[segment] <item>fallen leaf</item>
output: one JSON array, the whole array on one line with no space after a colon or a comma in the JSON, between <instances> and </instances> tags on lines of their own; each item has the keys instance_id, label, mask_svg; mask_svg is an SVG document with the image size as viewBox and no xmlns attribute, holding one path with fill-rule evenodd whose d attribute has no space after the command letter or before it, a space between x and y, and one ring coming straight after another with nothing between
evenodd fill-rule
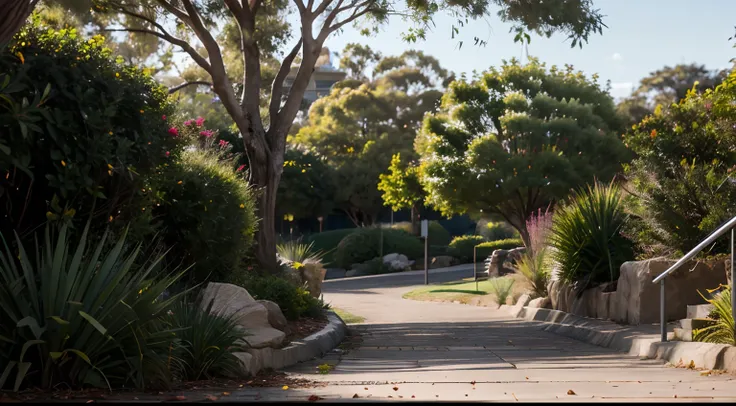
<instances>
[{"instance_id":1,"label":"fallen leaf","mask_svg":"<svg viewBox=\"0 0 736 406\"><path fill-rule=\"evenodd\" d=\"M282 390L287 390L290 388L286 385L285 384L282 388Z\"/></svg>"},{"instance_id":2,"label":"fallen leaf","mask_svg":"<svg viewBox=\"0 0 736 406\"><path fill-rule=\"evenodd\" d=\"M527 381L529 379L527 375L525 378Z\"/></svg>"},{"instance_id":3,"label":"fallen leaf","mask_svg":"<svg viewBox=\"0 0 736 406\"><path fill-rule=\"evenodd\" d=\"M228 392L222 392L222 395L224 396L228 396L232 393Z\"/></svg>"},{"instance_id":4,"label":"fallen leaf","mask_svg":"<svg viewBox=\"0 0 736 406\"><path fill-rule=\"evenodd\" d=\"M89 400L85 403L95 403L95 401L93 400Z\"/></svg>"},{"instance_id":5,"label":"fallen leaf","mask_svg":"<svg viewBox=\"0 0 736 406\"><path fill-rule=\"evenodd\" d=\"M475 385L476 384L476 380L475 382L474 380L470 382L472 384L470 385Z\"/></svg>"},{"instance_id":6,"label":"fallen leaf","mask_svg":"<svg viewBox=\"0 0 736 406\"><path fill-rule=\"evenodd\" d=\"M673 394L673 398L677 398L677 397L676 393L674 396Z\"/></svg>"},{"instance_id":7,"label":"fallen leaf","mask_svg":"<svg viewBox=\"0 0 736 406\"><path fill-rule=\"evenodd\" d=\"M364 390L368 390L368 387L365 387Z\"/></svg>"},{"instance_id":8,"label":"fallen leaf","mask_svg":"<svg viewBox=\"0 0 736 406\"><path fill-rule=\"evenodd\" d=\"M403 398L403 396L401 395L399 395L399 398Z\"/></svg>"},{"instance_id":9,"label":"fallen leaf","mask_svg":"<svg viewBox=\"0 0 736 406\"><path fill-rule=\"evenodd\" d=\"M695 364L693 360L691 360L687 367L689 369L693 369L695 368Z\"/></svg>"},{"instance_id":10,"label":"fallen leaf","mask_svg":"<svg viewBox=\"0 0 736 406\"><path fill-rule=\"evenodd\" d=\"M205 396L206 399L212 401L217 401L218 399L219 398L213 395L209 394Z\"/></svg>"},{"instance_id":11,"label":"fallen leaf","mask_svg":"<svg viewBox=\"0 0 736 406\"><path fill-rule=\"evenodd\" d=\"M518 400L518 399L513 392L512 395L517 402Z\"/></svg>"},{"instance_id":12,"label":"fallen leaf","mask_svg":"<svg viewBox=\"0 0 736 406\"><path fill-rule=\"evenodd\" d=\"M393 387L394 392L395 391L398 391L400 389L397 387Z\"/></svg>"},{"instance_id":13,"label":"fallen leaf","mask_svg":"<svg viewBox=\"0 0 736 406\"><path fill-rule=\"evenodd\" d=\"M700 373L701 376L706 376L710 375L710 371L703 371L701 372Z\"/></svg>"},{"instance_id":14,"label":"fallen leaf","mask_svg":"<svg viewBox=\"0 0 736 406\"><path fill-rule=\"evenodd\" d=\"M354 394L352 398L359 398L359 396L356 392L356 394Z\"/></svg>"},{"instance_id":15,"label":"fallen leaf","mask_svg":"<svg viewBox=\"0 0 736 406\"><path fill-rule=\"evenodd\" d=\"M313 402L324 399L316 395L311 395L308 399L308 401Z\"/></svg>"},{"instance_id":16,"label":"fallen leaf","mask_svg":"<svg viewBox=\"0 0 736 406\"><path fill-rule=\"evenodd\" d=\"M415 395L412 395L411 398L415 398Z\"/></svg>"},{"instance_id":17,"label":"fallen leaf","mask_svg":"<svg viewBox=\"0 0 736 406\"><path fill-rule=\"evenodd\" d=\"M173 396L167 399L167 400L172 401L183 401L187 400L187 397L182 395L177 395L179 396Z\"/></svg>"},{"instance_id":18,"label":"fallen leaf","mask_svg":"<svg viewBox=\"0 0 736 406\"><path fill-rule=\"evenodd\" d=\"M572 390L571 389L567 391L567 395L576 395L576 393Z\"/></svg>"},{"instance_id":19,"label":"fallen leaf","mask_svg":"<svg viewBox=\"0 0 736 406\"><path fill-rule=\"evenodd\" d=\"M388 398L394 398L390 395L388 395Z\"/></svg>"},{"instance_id":20,"label":"fallen leaf","mask_svg":"<svg viewBox=\"0 0 736 406\"><path fill-rule=\"evenodd\" d=\"M139 398L138 397L134 397L133 400L139 400Z\"/></svg>"}]
</instances>

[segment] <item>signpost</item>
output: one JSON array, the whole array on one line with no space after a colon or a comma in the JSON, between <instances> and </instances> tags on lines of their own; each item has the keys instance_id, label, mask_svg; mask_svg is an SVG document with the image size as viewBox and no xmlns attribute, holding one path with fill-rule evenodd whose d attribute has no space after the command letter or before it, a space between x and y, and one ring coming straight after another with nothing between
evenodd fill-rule
<instances>
[{"instance_id":1,"label":"signpost","mask_svg":"<svg viewBox=\"0 0 736 406\"><path fill-rule=\"evenodd\" d=\"M476 293L478 290L478 284L479 280L484 280L488 279L488 273L485 271L481 271L479 279L479 274L477 268L477 245L475 245L473 251L474 275L474 279L476 284Z\"/></svg>"},{"instance_id":2,"label":"signpost","mask_svg":"<svg viewBox=\"0 0 736 406\"><path fill-rule=\"evenodd\" d=\"M424 261L425 281L425 285L428 285L428 240L428 220L421 220L421 235L424 239Z\"/></svg>"}]
</instances>

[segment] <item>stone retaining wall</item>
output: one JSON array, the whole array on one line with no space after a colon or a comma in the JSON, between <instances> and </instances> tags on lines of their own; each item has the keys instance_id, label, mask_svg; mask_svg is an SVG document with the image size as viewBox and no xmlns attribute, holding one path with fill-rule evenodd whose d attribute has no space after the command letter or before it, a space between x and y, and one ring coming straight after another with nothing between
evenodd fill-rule
<instances>
[{"instance_id":1,"label":"stone retaining wall","mask_svg":"<svg viewBox=\"0 0 736 406\"><path fill-rule=\"evenodd\" d=\"M548 288L552 309L558 310L585 317L613 320L617 322L635 325L659 322L660 296L660 286L651 281L677 261L660 258L656 258L650 260L625 262L621 267L617 283L586 290L581 297L577 297L572 287L558 280L551 281ZM705 262L690 261L666 278L666 315L668 322L686 318L687 305L706 303L698 292L706 293L706 289L712 289L723 283L727 283L727 266L725 260Z\"/></svg>"}]
</instances>

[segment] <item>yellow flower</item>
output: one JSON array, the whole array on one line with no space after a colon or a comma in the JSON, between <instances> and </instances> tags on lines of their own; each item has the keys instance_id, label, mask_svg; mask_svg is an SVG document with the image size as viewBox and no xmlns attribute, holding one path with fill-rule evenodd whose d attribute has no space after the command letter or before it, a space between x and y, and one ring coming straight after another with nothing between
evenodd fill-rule
<instances>
[{"instance_id":1,"label":"yellow flower","mask_svg":"<svg viewBox=\"0 0 736 406\"><path fill-rule=\"evenodd\" d=\"M113 220L113 216L109 216L109 221L112 222Z\"/></svg>"},{"instance_id":2,"label":"yellow flower","mask_svg":"<svg viewBox=\"0 0 736 406\"><path fill-rule=\"evenodd\" d=\"M141 109L140 112L141 114L144 113L144 110Z\"/></svg>"},{"instance_id":3,"label":"yellow flower","mask_svg":"<svg viewBox=\"0 0 736 406\"><path fill-rule=\"evenodd\" d=\"M182 181L181 180L177 182L177 184L181 184L184 182Z\"/></svg>"},{"instance_id":4,"label":"yellow flower","mask_svg":"<svg viewBox=\"0 0 736 406\"><path fill-rule=\"evenodd\" d=\"M285 384L282 388L282 390L287 390L290 388L286 385Z\"/></svg>"},{"instance_id":5,"label":"yellow flower","mask_svg":"<svg viewBox=\"0 0 736 406\"><path fill-rule=\"evenodd\" d=\"M302 169L301 173L302 171L302 173L306 173L306 169Z\"/></svg>"},{"instance_id":6,"label":"yellow flower","mask_svg":"<svg viewBox=\"0 0 736 406\"><path fill-rule=\"evenodd\" d=\"M61 160L61 162L62 166L66 166L66 162L63 160Z\"/></svg>"},{"instance_id":7,"label":"yellow flower","mask_svg":"<svg viewBox=\"0 0 736 406\"><path fill-rule=\"evenodd\" d=\"M108 164L108 168L111 169L113 169L113 166L110 164Z\"/></svg>"},{"instance_id":8,"label":"yellow flower","mask_svg":"<svg viewBox=\"0 0 736 406\"><path fill-rule=\"evenodd\" d=\"M113 132L111 131L110 130L109 135L113 135Z\"/></svg>"},{"instance_id":9,"label":"yellow flower","mask_svg":"<svg viewBox=\"0 0 736 406\"><path fill-rule=\"evenodd\" d=\"M653 129L650 134L650 136L652 139L656 137L657 135L657 130L655 129Z\"/></svg>"},{"instance_id":10,"label":"yellow flower","mask_svg":"<svg viewBox=\"0 0 736 406\"><path fill-rule=\"evenodd\" d=\"M245 208L245 205L241 203L240 206L241 209Z\"/></svg>"},{"instance_id":11,"label":"yellow flower","mask_svg":"<svg viewBox=\"0 0 736 406\"><path fill-rule=\"evenodd\" d=\"M120 74L117 72L115 73L116 77L120 77Z\"/></svg>"},{"instance_id":12,"label":"yellow flower","mask_svg":"<svg viewBox=\"0 0 736 406\"><path fill-rule=\"evenodd\" d=\"M17 52L16 54L21 61L22 64L24 64L25 60L23 54L21 52Z\"/></svg>"}]
</instances>

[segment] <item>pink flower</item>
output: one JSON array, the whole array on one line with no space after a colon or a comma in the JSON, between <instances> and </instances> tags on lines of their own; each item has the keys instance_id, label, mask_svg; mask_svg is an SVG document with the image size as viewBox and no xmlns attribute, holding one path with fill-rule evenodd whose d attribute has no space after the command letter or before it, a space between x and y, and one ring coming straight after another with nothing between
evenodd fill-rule
<instances>
[{"instance_id":1,"label":"pink flower","mask_svg":"<svg viewBox=\"0 0 736 406\"><path fill-rule=\"evenodd\" d=\"M167 118L167 116L166 115L162 115L162 120L164 120L164 122Z\"/></svg>"},{"instance_id":2,"label":"pink flower","mask_svg":"<svg viewBox=\"0 0 736 406\"><path fill-rule=\"evenodd\" d=\"M168 131L168 133L174 136L178 136L179 135L178 130L177 128L173 127L171 127Z\"/></svg>"},{"instance_id":3,"label":"pink flower","mask_svg":"<svg viewBox=\"0 0 736 406\"><path fill-rule=\"evenodd\" d=\"M169 157L170 156L170 152L168 151L166 151L165 154L166 157Z\"/></svg>"},{"instance_id":4,"label":"pink flower","mask_svg":"<svg viewBox=\"0 0 736 406\"><path fill-rule=\"evenodd\" d=\"M196 122L196 125L200 127L202 126L205 120L204 118L200 117L198 117L195 122Z\"/></svg>"},{"instance_id":5,"label":"pink flower","mask_svg":"<svg viewBox=\"0 0 736 406\"><path fill-rule=\"evenodd\" d=\"M193 122L193 120L187 120L183 123L184 125L185 126L190 126Z\"/></svg>"},{"instance_id":6,"label":"pink flower","mask_svg":"<svg viewBox=\"0 0 736 406\"><path fill-rule=\"evenodd\" d=\"M214 134L215 133L211 130L204 130L199 133L200 135L205 137L208 138L212 137Z\"/></svg>"},{"instance_id":7,"label":"pink flower","mask_svg":"<svg viewBox=\"0 0 736 406\"><path fill-rule=\"evenodd\" d=\"M222 147L227 147L229 144L230 143L224 140L220 140L219 142L219 146Z\"/></svg>"},{"instance_id":8,"label":"pink flower","mask_svg":"<svg viewBox=\"0 0 736 406\"><path fill-rule=\"evenodd\" d=\"M237 168L236 172L238 172L242 171L245 167L245 165L241 165Z\"/></svg>"}]
</instances>

